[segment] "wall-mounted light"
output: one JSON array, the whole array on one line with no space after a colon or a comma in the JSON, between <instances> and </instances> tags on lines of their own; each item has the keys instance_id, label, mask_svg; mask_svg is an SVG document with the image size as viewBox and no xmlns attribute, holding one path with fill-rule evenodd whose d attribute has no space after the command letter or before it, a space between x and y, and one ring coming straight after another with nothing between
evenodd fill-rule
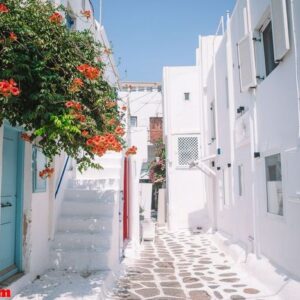
<instances>
[{"instance_id":1,"label":"wall-mounted light","mask_svg":"<svg viewBox=\"0 0 300 300\"><path fill-rule=\"evenodd\" d=\"M229 169L231 167L231 163L229 163L227 165Z\"/></svg>"},{"instance_id":2,"label":"wall-mounted light","mask_svg":"<svg viewBox=\"0 0 300 300\"><path fill-rule=\"evenodd\" d=\"M220 155L221 155L221 148L218 148L217 150L217 154Z\"/></svg>"}]
</instances>

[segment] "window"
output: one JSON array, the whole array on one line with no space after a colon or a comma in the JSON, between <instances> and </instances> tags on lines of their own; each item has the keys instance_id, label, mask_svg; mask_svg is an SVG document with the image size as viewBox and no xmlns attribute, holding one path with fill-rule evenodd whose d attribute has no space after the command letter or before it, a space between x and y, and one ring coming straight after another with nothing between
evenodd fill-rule
<instances>
[{"instance_id":1,"label":"window","mask_svg":"<svg viewBox=\"0 0 300 300\"><path fill-rule=\"evenodd\" d=\"M273 214L283 216L283 206L282 183L281 159L280 154L274 154L276 155L267 156L265 159L266 177L267 199L267 211Z\"/></svg>"},{"instance_id":2,"label":"window","mask_svg":"<svg viewBox=\"0 0 300 300\"><path fill-rule=\"evenodd\" d=\"M238 195L241 197L243 194L243 165L239 165L238 168Z\"/></svg>"},{"instance_id":3,"label":"window","mask_svg":"<svg viewBox=\"0 0 300 300\"><path fill-rule=\"evenodd\" d=\"M189 101L190 99L190 93L186 93L188 92L184 93L184 99L185 101Z\"/></svg>"},{"instance_id":4,"label":"window","mask_svg":"<svg viewBox=\"0 0 300 300\"><path fill-rule=\"evenodd\" d=\"M70 30L75 30L76 25L76 21L75 17L74 17L67 13L66 16L66 27Z\"/></svg>"},{"instance_id":5,"label":"window","mask_svg":"<svg viewBox=\"0 0 300 300\"><path fill-rule=\"evenodd\" d=\"M199 156L199 146L198 137L193 137L189 136L191 137L178 137L178 144L177 142L178 148L178 165L181 166L187 166L193 161L194 161L198 160Z\"/></svg>"},{"instance_id":6,"label":"window","mask_svg":"<svg viewBox=\"0 0 300 300\"><path fill-rule=\"evenodd\" d=\"M279 64L275 62L274 53L273 39L272 26L272 22L270 21L267 26L266 26L262 32L263 43L264 51L265 69L265 73L267 77L275 68Z\"/></svg>"},{"instance_id":7,"label":"window","mask_svg":"<svg viewBox=\"0 0 300 300\"><path fill-rule=\"evenodd\" d=\"M131 116L130 119L130 123L131 127L137 127L137 116Z\"/></svg>"},{"instance_id":8,"label":"window","mask_svg":"<svg viewBox=\"0 0 300 300\"><path fill-rule=\"evenodd\" d=\"M32 183L33 191L34 193L39 192L45 192L46 190L46 180L41 178L38 173L43 170L47 161L46 158L39 148L33 146L32 151Z\"/></svg>"}]
</instances>

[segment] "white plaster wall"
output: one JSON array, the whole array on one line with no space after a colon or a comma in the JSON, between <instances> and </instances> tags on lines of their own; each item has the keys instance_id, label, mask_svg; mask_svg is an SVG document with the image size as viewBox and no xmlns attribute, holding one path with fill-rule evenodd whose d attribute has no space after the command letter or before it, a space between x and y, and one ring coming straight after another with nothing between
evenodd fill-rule
<instances>
[{"instance_id":1,"label":"white plaster wall","mask_svg":"<svg viewBox=\"0 0 300 300\"><path fill-rule=\"evenodd\" d=\"M138 154L138 158L139 164L142 164L143 162L147 162L148 154L147 141L146 143L148 136L148 131L146 127L131 127L130 131L131 139L131 145L134 145L139 149L137 150Z\"/></svg>"},{"instance_id":2,"label":"white plaster wall","mask_svg":"<svg viewBox=\"0 0 300 300\"><path fill-rule=\"evenodd\" d=\"M151 91L140 91L122 92L123 96L127 95L129 106L130 104L130 116L137 116L137 123L138 127L145 127L150 131L150 117L162 117L162 95L160 91L155 90Z\"/></svg>"},{"instance_id":3,"label":"white plaster wall","mask_svg":"<svg viewBox=\"0 0 300 300\"><path fill-rule=\"evenodd\" d=\"M256 161L256 174L259 176L254 179L254 184L257 188L256 198L263 200L258 203L258 207L260 215L259 222L259 245L262 254L267 256L276 264L281 266L295 275L300 276L300 262L298 258L298 254L300 250L300 241L297 237L299 234L298 229L300 225L299 215L300 213L300 198L297 197L296 192L300 190L300 184L298 178L293 175L296 173L300 164L300 159L299 148L297 149L298 126L299 122L296 81L294 41L290 33L291 41L291 48L284 59L258 87L256 97L256 111L258 139L258 145L261 152L262 159ZM284 217L270 215L267 211L266 198L267 200L265 181L265 168L264 157L276 153L281 153ZM260 11L256 5L259 1L255 1L252 5L251 10L258 20ZM288 5L288 15L290 32L292 34L291 13L290 1L287 1ZM297 44L300 39L300 34L297 28L296 31ZM299 5L294 14L299 17Z\"/></svg>"},{"instance_id":4,"label":"white plaster wall","mask_svg":"<svg viewBox=\"0 0 300 300\"><path fill-rule=\"evenodd\" d=\"M219 190L222 185L221 175L217 172L215 205L218 229L230 237L232 241L239 244L249 252L253 251L258 255L264 255L277 265L297 276L300 269L298 255L300 248L300 241L298 237L300 200L298 193L300 186L298 178L300 167L300 153L298 143L298 131L299 119L297 98L294 41L291 39L291 49L285 57L283 62L263 81L259 83L256 89L245 92L240 91L238 62L236 45L248 31L253 32L261 22L271 1L252 0L254 1L239 0L229 23L227 32L215 57L215 67L218 71L214 79L212 71L204 73L209 74L203 81L207 80L207 98L203 98L205 102L215 97L217 108L217 144L221 149L221 154L217 158L217 165L225 169L228 159L232 164L232 197L230 203L226 206L222 205L222 194ZM281 152L282 162L282 176L284 199L284 217L275 216L267 213L267 207L265 169L264 156ZM241 163L244 167L243 190L242 198L238 194L238 175L237 168ZM224 105L224 83L223 79L226 74L229 80L229 114ZM287 0L290 34L293 30L291 22L290 1ZM246 107L246 113L242 116L237 116L236 109L240 106ZM300 5L296 0L296 25L299 20ZM252 154L256 151L260 152L261 158L255 160ZM208 134L208 126L204 123L204 139ZM244 18L246 7L248 12L248 20ZM198 52L198 64L201 65L201 56ZM300 35L297 28L296 35L299 43ZM254 243L249 240L249 235L254 239ZM215 79L215 93L212 91ZM213 151L208 149L208 154Z\"/></svg>"},{"instance_id":5,"label":"white plaster wall","mask_svg":"<svg viewBox=\"0 0 300 300\"><path fill-rule=\"evenodd\" d=\"M204 195L204 174L197 168L193 169L185 168L178 168L176 163L177 157L176 140L179 135L189 135L194 134L200 137L201 132L200 115L200 106L201 100L199 87L200 77L200 68L196 66L194 67L165 67L163 73L164 97L164 119L167 124L167 131L165 135L167 143L167 174L168 222L169 227L172 231L181 228L193 228L197 226L208 227L208 222L207 205ZM184 92L190 92L190 100L185 102L184 98ZM199 140L201 144L201 137Z\"/></svg>"}]
</instances>

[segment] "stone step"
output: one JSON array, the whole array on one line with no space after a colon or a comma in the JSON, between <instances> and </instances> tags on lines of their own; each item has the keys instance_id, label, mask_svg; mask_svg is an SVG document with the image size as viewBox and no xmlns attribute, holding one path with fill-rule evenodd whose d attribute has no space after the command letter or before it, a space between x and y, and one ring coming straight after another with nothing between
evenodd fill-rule
<instances>
[{"instance_id":1,"label":"stone step","mask_svg":"<svg viewBox=\"0 0 300 300\"><path fill-rule=\"evenodd\" d=\"M99 201L104 202L108 200L106 199L112 199L113 202L113 194L118 191L117 189L111 190L112 189L106 190L94 190L74 189L75 188L69 189L69 188L65 190L64 199L64 201L85 201L83 202L92 201Z\"/></svg>"},{"instance_id":2,"label":"stone step","mask_svg":"<svg viewBox=\"0 0 300 300\"><path fill-rule=\"evenodd\" d=\"M76 249L82 249L83 251L88 249L107 250L110 248L110 235L106 233L102 233L76 232L64 232L58 231L55 236L53 243L53 249L69 250Z\"/></svg>"},{"instance_id":3,"label":"stone step","mask_svg":"<svg viewBox=\"0 0 300 300\"><path fill-rule=\"evenodd\" d=\"M111 232L112 230L112 221L111 217L104 217L98 218L86 216L79 216L77 215L73 216L61 215L59 219L58 220L57 230L59 231L80 232L87 232L94 233L92 232L104 233Z\"/></svg>"},{"instance_id":4,"label":"stone step","mask_svg":"<svg viewBox=\"0 0 300 300\"><path fill-rule=\"evenodd\" d=\"M78 272L82 271L86 271L109 270L108 263L108 251L102 249L98 250L86 249L88 250L76 249L68 249L66 250L56 250L51 251L51 255L50 259L51 263L51 267L57 270L63 270L78 271Z\"/></svg>"},{"instance_id":5,"label":"stone step","mask_svg":"<svg viewBox=\"0 0 300 300\"><path fill-rule=\"evenodd\" d=\"M93 190L101 190L101 191L109 189L119 189L120 185L120 179L118 178L108 178L106 179L72 179L68 181L68 188L72 189Z\"/></svg>"},{"instance_id":6,"label":"stone step","mask_svg":"<svg viewBox=\"0 0 300 300\"><path fill-rule=\"evenodd\" d=\"M90 217L99 218L99 219L104 216L113 216L114 207L114 203L112 200L111 202L89 201L84 202L84 201L78 202L80 201L63 201L61 209L61 213L64 215L73 216L78 215L82 217L88 216Z\"/></svg>"}]
</instances>

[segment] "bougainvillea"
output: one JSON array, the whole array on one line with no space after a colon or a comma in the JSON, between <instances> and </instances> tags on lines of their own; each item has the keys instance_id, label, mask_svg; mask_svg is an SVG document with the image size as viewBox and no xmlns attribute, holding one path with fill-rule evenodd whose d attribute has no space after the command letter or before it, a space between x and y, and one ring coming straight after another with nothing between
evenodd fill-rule
<instances>
[{"instance_id":1,"label":"bougainvillea","mask_svg":"<svg viewBox=\"0 0 300 300\"><path fill-rule=\"evenodd\" d=\"M50 2L35 0L22 1L18 0L0 0L0 126L5 119L13 126L22 126L26 133L22 135L24 140L38 145L49 159L43 177L51 175L52 170L50 165L55 155L59 155L63 151L76 160L80 171L90 167L100 168L93 160L95 155L103 155L107 150L120 151L125 147L123 137L124 131L121 118L124 113L117 104L117 93L102 76L105 66L100 58L106 48L97 43L89 31L78 32L67 30L64 17L67 11L63 6L54 8ZM81 12L87 20L91 16L89 12Z\"/></svg>"}]
</instances>

